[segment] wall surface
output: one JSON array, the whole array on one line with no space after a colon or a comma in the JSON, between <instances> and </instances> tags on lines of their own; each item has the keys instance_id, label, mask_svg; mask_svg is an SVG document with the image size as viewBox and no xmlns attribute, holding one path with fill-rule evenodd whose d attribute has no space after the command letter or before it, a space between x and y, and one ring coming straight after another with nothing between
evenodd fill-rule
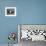
<instances>
[{"instance_id":1,"label":"wall surface","mask_svg":"<svg viewBox=\"0 0 46 46\"><path fill-rule=\"evenodd\" d=\"M9 32L16 32L16 35L18 31L17 28L17 24L46 24L46 0L0 0L0 44L7 44L8 43L8 39L7 39ZM5 7L10 7L8 6L15 7L16 7L16 11L17 15L16 17L6 17L5 14ZM16 38L16 42L17 44L17 40Z\"/></svg>"}]
</instances>

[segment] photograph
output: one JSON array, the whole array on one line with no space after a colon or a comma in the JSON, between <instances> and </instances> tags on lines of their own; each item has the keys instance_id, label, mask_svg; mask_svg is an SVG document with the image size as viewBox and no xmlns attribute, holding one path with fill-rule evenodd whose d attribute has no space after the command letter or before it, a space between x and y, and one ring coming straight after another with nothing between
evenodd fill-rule
<instances>
[{"instance_id":1,"label":"photograph","mask_svg":"<svg viewBox=\"0 0 46 46\"><path fill-rule=\"evenodd\" d=\"M5 16L16 16L16 7L5 7Z\"/></svg>"}]
</instances>

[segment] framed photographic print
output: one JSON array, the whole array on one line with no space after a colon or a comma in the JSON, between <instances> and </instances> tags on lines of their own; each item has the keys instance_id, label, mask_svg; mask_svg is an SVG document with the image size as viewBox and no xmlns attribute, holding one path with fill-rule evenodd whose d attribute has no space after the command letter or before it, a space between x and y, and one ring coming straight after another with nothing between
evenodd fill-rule
<instances>
[{"instance_id":1,"label":"framed photographic print","mask_svg":"<svg viewBox=\"0 0 46 46\"><path fill-rule=\"evenodd\" d=\"M16 7L5 7L5 16L16 16Z\"/></svg>"}]
</instances>

